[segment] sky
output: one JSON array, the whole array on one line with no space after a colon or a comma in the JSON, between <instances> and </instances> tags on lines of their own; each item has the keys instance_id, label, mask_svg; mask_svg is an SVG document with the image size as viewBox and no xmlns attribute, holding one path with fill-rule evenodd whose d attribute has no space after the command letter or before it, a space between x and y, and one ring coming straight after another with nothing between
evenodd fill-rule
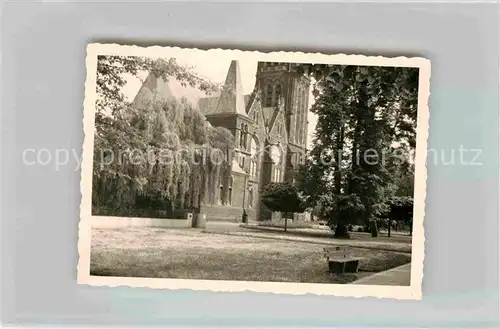
<instances>
[{"instance_id":1,"label":"sky","mask_svg":"<svg viewBox=\"0 0 500 329\"><path fill-rule=\"evenodd\" d=\"M200 76L215 83L224 83L231 61L235 59L239 60L239 64L243 93L250 94L253 90L256 77L257 59L252 58L252 53L242 53L236 54L232 52L219 52L215 54L208 52L194 51L192 52L182 52L179 56L175 56L178 63L187 66L192 67L194 72ZM127 83L122 90L125 95L131 102L142 85L141 79L144 80L147 76L147 72L142 72L138 78L133 76L126 76ZM308 111L308 133L307 144L310 149L317 120L316 116L312 113ZM187 92L191 94L192 98L201 97L207 97L201 92L197 95L192 95L194 91L190 91L184 88L179 85L176 90L172 90L174 94ZM309 95L309 109L314 101L312 94ZM185 91L179 89L185 89Z\"/></svg>"}]
</instances>

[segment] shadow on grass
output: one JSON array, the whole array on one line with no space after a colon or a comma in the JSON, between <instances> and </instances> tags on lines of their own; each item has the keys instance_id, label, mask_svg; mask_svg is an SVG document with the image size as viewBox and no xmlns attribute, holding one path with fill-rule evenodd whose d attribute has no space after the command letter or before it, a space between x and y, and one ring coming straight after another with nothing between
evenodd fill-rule
<instances>
[{"instance_id":1,"label":"shadow on grass","mask_svg":"<svg viewBox=\"0 0 500 329\"><path fill-rule=\"evenodd\" d=\"M91 258L91 269L90 274L94 276L103 276L182 279L203 280L257 281L266 282L327 283L348 284L365 276L396 267L411 262L411 256L383 251L353 250L355 255L363 258L360 263L359 273L338 275L329 275L327 261L320 252L303 252L293 253L274 251L241 253L234 250L220 250L214 251L189 248L182 250L161 250L149 248L143 249L110 249L93 252Z\"/></svg>"},{"instance_id":2,"label":"shadow on grass","mask_svg":"<svg viewBox=\"0 0 500 329\"><path fill-rule=\"evenodd\" d=\"M380 252L369 258L363 259L360 263L359 272L368 272L375 273L385 271L411 262L411 256L406 254L401 254L385 252Z\"/></svg>"}]
</instances>

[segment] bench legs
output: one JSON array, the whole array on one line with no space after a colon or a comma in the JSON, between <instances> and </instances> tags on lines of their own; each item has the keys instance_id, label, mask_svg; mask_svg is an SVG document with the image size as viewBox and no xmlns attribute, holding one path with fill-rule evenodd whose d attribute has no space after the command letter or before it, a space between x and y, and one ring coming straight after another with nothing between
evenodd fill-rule
<instances>
[{"instance_id":1,"label":"bench legs","mask_svg":"<svg viewBox=\"0 0 500 329\"><path fill-rule=\"evenodd\" d=\"M340 262L329 261L329 271L330 273L339 274L343 274L345 271L345 264L344 262L340 263Z\"/></svg>"},{"instance_id":2,"label":"bench legs","mask_svg":"<svg viewBox=\"0 0 500 329\"><path fill-rule=\"evenodd\" d=\"M336 274L353 273L357 273L359 268L359 261L357 260L345 262L341 262L329 260L329 272L332 273Z\"/></svg>"},{"instance_id":3,"label":"bench legs","mask_svg":"<svg viewBox=\"0 0 500 329\"><path fill-rule=\"evenodd\" d=\"M346 263L346 266L345 271L349 273L357 273L359 268L359 262L360 261L357 260L353 261Z\"/></svg>"}]
</instances>

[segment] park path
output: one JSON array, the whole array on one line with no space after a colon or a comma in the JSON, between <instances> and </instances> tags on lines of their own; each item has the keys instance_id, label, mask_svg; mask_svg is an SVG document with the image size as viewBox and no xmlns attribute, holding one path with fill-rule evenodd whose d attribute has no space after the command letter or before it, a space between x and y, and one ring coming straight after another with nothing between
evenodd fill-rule
<instances>
[{"instance_id":1,"label":"park path","mask_svg":"<svg viewBox=\"0 0 500 329\"><path fill-rule=\"evenodd\" d=\"M349 240L315 237L298 236L297 234L289 234L281 231L267 232L246 229L233 224L222 227L222 224L212 224L202 231L208 233L229 235L236 236L254 237L258 238L271 239L286 241L293 241L336 246L346 246L358 248L371 249L396 252L411 253L411 244L396 242L384 242L360 240Z\"/></svg>"},{"instance_id":2,"label":"park path","mask_svg":"<svg viewBox=\"0 0 500 329\"><path fill-rule=\"evenodd\" d=\"M411 264L406 264L401 266L385 271L374 274L353 282L350 284L367 285L376 285L399 286L409 286L411 277Z\"/></svg>"}]
</instances>

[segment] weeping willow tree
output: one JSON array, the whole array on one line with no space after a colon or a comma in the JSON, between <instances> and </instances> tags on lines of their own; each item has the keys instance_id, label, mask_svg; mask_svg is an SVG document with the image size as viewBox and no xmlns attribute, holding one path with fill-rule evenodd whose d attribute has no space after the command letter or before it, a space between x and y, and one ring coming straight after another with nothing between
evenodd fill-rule
<instances>
[{"instance_id":1,"label":"weeping willow tree","mask_svg":"<svg viewBox=\"0 0 500 329\"><path fill-rule=\"evenodd\" d=\"M233 144L233 136L228 130L211 126L200 111L184 99L157 100L143 103L139 109L125 102L121 89L125 84L124 73L135 75L141 70L147 69L166 80L172 76L192 86L208 92L216 88L180 66L173 60L151 60L135 57L100 56L98 60L96 129L94 147L93 186L92 201L94 214L109 215L130 215L140 210L165 210L170 217L174 214L175 210L195 207L202 201L211 202L208 197L212 196L223 180L229 173L230 150Z\"/></svg>"},{"instance_id":2,"label":"weeping willow tree","mask_svg":"<svg viewBox=\"0 0 500 329\"><path fill-rule=\"evenodd\" d=\"M210 126L200 111L184 100L170 99L166 101L157 101L150 104L143 111L131 111L128 116L128 120L116 120L117 127L126 127L127 131L132 131L125 140L121 140L123 131L109 129L105 135L96 140L94 163L94 185L93 201L96 208L104 208L109 212L119 215L130 214L136 207L165 210L170 217L176 210L196 207L201 201L213 203L220 185L227 181L230 170L229 164L231 148L234 142L232 134L225 128ZM137 205L137 198L141 200L150 200Z\"/></svg>"}]
</instances>

